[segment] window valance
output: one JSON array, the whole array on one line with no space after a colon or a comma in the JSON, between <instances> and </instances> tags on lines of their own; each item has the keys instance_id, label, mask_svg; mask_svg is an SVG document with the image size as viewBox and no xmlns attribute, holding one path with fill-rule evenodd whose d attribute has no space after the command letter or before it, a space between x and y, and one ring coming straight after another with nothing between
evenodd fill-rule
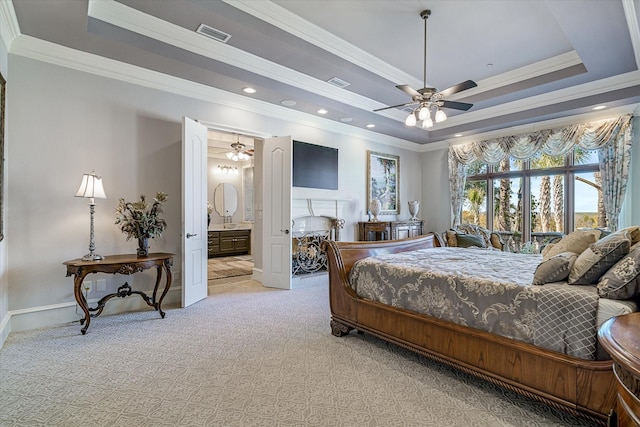
<instances>
[{"instance_id":1,"label":"window valance","mask_svg":"<svg viewBox=\"0 0 640 427\"><path fill-rule=\"evenodd\" d=\"M631 127L633 115L629 114L616 118L552 129L538 131L512 136L451 146L449 152L459 164L468 165L476 161L493 165L499 164L501 160L508 156L521 160L527 160L541 152L550 156L564 156L576 146L589 150L599 149L608 143L629 136L627 132Z\"/></svg>"}]
</instances>

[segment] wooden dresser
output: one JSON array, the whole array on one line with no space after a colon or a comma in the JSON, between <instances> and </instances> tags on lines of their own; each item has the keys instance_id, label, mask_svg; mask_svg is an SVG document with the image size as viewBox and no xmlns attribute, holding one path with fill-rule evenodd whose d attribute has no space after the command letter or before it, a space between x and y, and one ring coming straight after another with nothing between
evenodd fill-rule
<instances>
[{"instance_id":1,"label":"wooden dresser","mask_svg":"<svg viewBox=\"0 0 640 427\"><path fill-rule=\"evenodd\" d=\"M245 254L249 254L251 246L250 241L250 236L251 230L247 229L243 229L239 230L224 230L208 231L208 258Z\"/></svg>"},{"instance_id":2,"label":"wooden dresser","mask_svg":"<svg viewBox=\"0 0 640 427\"><path fill-rule=\"evenodd\" d=\"M613 368L617 383L617 397L615 407L615 418L617 422L613 422L609 425L624 427L640 427L640 313L634 313L609 319L603 324L598 333L598 339L602 346L609 354L613 360Z\"/></svg>"},{"instance_id":3,"label":"wooden dresser","mask_svg":"<svg viewBox=\"0 0 640 427\"><path fill-rule=\"evenodd\" d=\"M395 240L419 236L424 234L424 220L406 220L404 221L367 221L358 223L358 241L364 241Z\"/></svg>"}]
</instances>

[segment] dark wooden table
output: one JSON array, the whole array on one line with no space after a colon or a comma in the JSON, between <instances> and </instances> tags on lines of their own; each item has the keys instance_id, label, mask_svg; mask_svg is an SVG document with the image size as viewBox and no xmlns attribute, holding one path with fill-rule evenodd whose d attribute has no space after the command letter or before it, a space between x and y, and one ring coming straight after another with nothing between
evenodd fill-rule
<instances>
[{"instance_id":1,"label":"dark wooden table","mask_svg":"<svg viewBox=\"0 0 640 427\"><path fill-rule=\"evenodd\" d=\"M611 424L620 427L640 427L640 313L633 313L609 319L599 328L598 338L602 346L609 354L613 360L613 367L617 384L617 397L615 410L617 421Z\"/></svg>"},{"instance_id":2,"label":"dark wooden table","mask_svg":"<svg viewBox=\"0 0 640 427\"><path fill-rule=\"evenodd\" d=\"M147 304L159 312L162 318L166 317L161 308L162 301L169 290L172 282L173 253L152 253L145 257L139 257L135 254L114 255L106 256L103 260L85 261L79 258L62 263L67 266L66 277L74 276L74 294L77 302L84 313L84 319L80 319L80 324L85 326L80 331L85 335L89 326L91 317L96 317L101 314L107 301L114 297L119 297L123 298L135 294L140 295ZM118 288L117 292L107 295L99 300L96 307L89 307L82 291L82 284L85 277L91 273L105 273L129 275L146 270L156 266L157 274L154 290L151 297L141 291L134 291L127 282ZM159 299L156 298L163 270L166 275L165 287Z\"/></svg>"}]
</instances>

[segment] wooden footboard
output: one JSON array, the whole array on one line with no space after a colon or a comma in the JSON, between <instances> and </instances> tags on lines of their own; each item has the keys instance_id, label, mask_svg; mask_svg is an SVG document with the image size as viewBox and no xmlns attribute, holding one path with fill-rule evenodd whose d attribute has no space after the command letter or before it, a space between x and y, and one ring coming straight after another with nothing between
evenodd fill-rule
<instances>
[{"instance_id":1,"label":"wooden footboard","mask_svg":"<svg viewBox=\"0 0 640 427\"><path fill-rule=\"evenodd\" d=\"M337 336L343 336L353 329L366 332L524 395L576 415L605 424L615 402L615 385L611 361L587 361L537 347L532 345L409 311L388 306L358 297L348 284L349 274L354 263L358 260L369 256L442 246L439 237L433 233L416 238L396 241L372 242L343 242L327 241L322 245L328 254L331 320L332 333Z\"/></svg>"}]
</instances>

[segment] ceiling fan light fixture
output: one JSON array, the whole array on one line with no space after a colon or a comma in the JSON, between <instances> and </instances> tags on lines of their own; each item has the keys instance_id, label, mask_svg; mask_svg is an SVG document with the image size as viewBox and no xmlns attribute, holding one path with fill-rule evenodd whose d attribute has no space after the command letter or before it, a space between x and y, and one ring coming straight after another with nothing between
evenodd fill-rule
<instances>
[{"instance_id":1,"label":"ceiling fan light fixture","mask_svg":"<svg viewBox=\"0 0 640 427\"><path fill-rule=\"evenodd\" d=\"M438 109L435 115L435 119L436 123L439 123L444 121L448 118L447 117L444 111L440 109Z\"/></svg>"},{"instance_id":2,"label":"ceiling fan light fixture","mask_svg":"<svg viewBox=\"0 0 640 427\"><path fill-rule=\"evenodd\" d=\"M423 120L422 124L422 128L425 129L432 127L434 123L433 122L429 115L425 120Z\"/></svg>"},{"instance_id":3,"label":"ceiling fan light fixture","mask_svg":"<svg viewBox=\"0 0 640 427\"><path fill-rule=\"evenodd\" d=\"M417 122L417 120L415 116L415 111L412 111L407 117L405 120L405 124L408 126L415 126Z\"/></svg>"},{"instance_id":4,"label":"ceiling fan light fixture","mask_svg":"<svg viewBox=\"0 0 640 427\"><path fill-rule=\"evenodd\" d=\"M423 122L426 118L430 116L430 112L428 106L423 104L419 110L418 117L419 120L423 120Z\"/></svg>"}]
</instances>

